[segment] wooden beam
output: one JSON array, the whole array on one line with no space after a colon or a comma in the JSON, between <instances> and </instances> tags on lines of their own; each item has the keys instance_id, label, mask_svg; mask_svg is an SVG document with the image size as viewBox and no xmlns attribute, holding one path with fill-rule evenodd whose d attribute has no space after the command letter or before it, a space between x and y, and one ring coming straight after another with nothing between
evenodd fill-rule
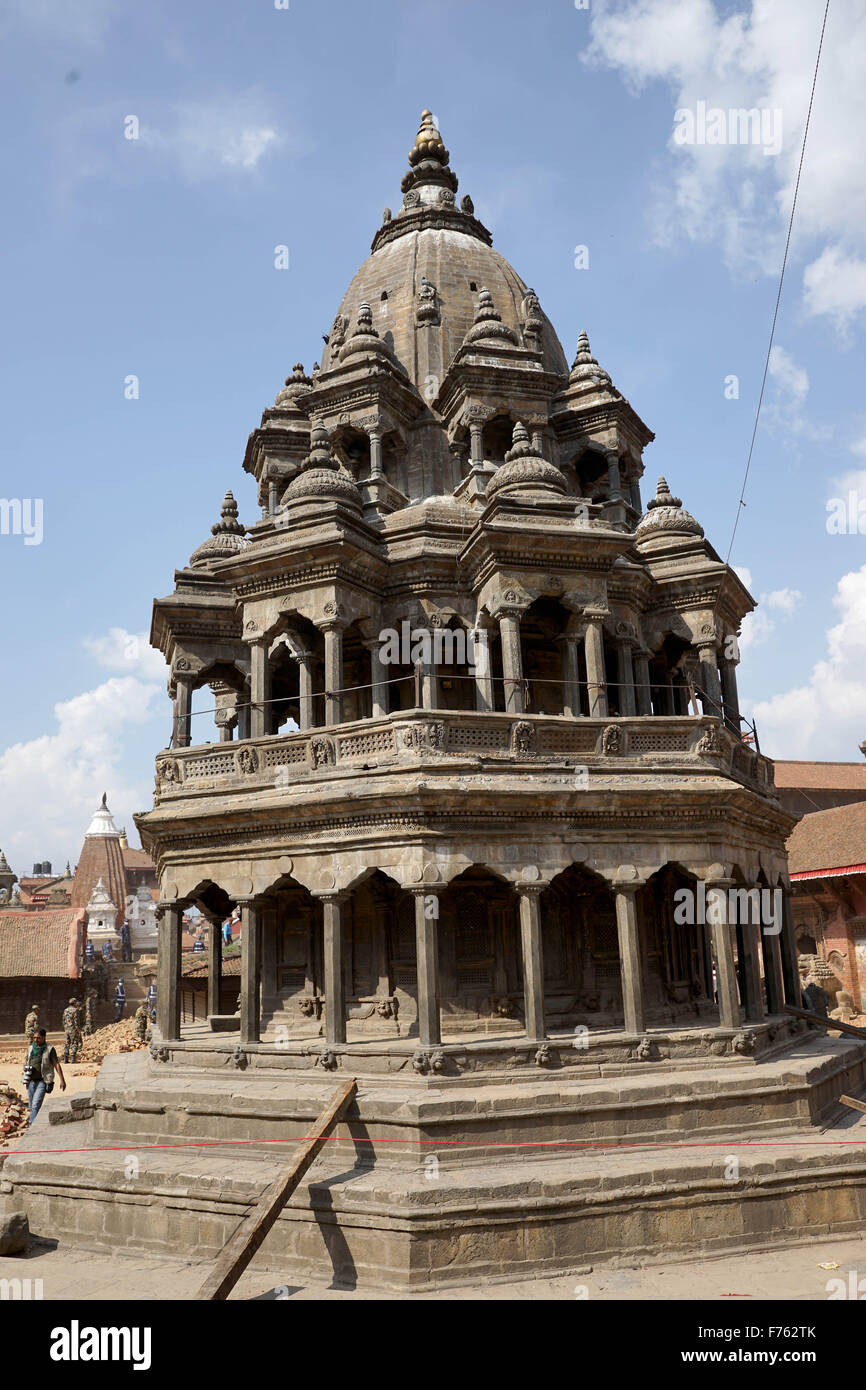
<instances>
[{"instance_id":1,"label":"wooden beam","mask_svg":"<svg viewBox=\"0 0 866 1390\"><path fill-rule=\"evenodd\" d=\"M840 1102L850 1108L866 1113L866 1103L843 1094L840 1098Z\"/></svg>"},{"instance_id":2,"label":"wooden beam","mask_svg":"<svg viewBox=\"0 0 866 1390\"><path fill-rule=\"evenodd\" d=\"M847 1023L792 1006L786 1004L784 1012L818 1025L825 1028L838 1030L842 1032L866 1040L866 1030Z\"/></svg>"},{"instance_id":3,"label":"wooden beam","mask_svg":"<svg viewBox=\"0 0 866 1390\"><path fill-rule=\"evenodd\" d=\"M354 1078L340 1088L314 1123L314 1135L303 1143L290 1165L265 1191L255 1207L241 1222L219 1255L214 1268L205 1281L196 1297L200 1301L225 1300L259 1248L288 1200L320 1152L332 1130L343 1116L356 1092L356 1082Z\"/></svg>"}]
</instances>

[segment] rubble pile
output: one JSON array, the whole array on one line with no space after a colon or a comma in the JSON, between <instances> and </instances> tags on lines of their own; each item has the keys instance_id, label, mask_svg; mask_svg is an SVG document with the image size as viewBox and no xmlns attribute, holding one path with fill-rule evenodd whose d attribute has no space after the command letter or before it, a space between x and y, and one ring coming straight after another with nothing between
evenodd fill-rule
<instances>
[{"instance_id":1,"label":"rubble pile","mask_svg":"<svg viewBox=\"0 0 866 1390\"><path fill-rule=\"evenodd\" d=\"M95 1030L93 1034L83 1038L83 1044L79 1056L79 1062L102 1062L106 1056L137 1050L146 1045L138 1041L135 1032L134 1018L128 1018Z\"/></svg>"},{"instance_id":2,"label":"rubble pile","mask_svg":"<svg viewBox=\"0 0 866 1390\"><path fill-rule=\"evenodd\" d=\"M22 1099L16 1090L4 1082L0 1082L0 1146L17 1137L27 1128L28 1120L28 1106L26 1101Z\"/></svg>"}]
</instances>

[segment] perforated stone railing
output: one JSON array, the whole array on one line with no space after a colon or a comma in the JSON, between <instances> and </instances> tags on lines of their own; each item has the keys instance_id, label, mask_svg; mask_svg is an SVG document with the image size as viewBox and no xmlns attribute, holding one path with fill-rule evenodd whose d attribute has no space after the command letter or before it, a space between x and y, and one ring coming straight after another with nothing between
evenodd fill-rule
<instances>
[{"instance_id":1,"label":"perforated stone railing","mask_svg":"<svg viewBox=\"0 0 866 1390\"><path fill-rule=\"evenodd\" d=\"M507 766L525 771L546 766L584 766L588 777L613 771L645 773L655 767L666 772L695 775L713 768L770 795L774 791L772 763L736 738L715 719L703 716L592 719L542 715L414 710L380 718L232 743L169 750L157 758L157 800L215 788L230 791L269 786L288 787L308 781L351 775L354 771L385 770L435 760L467 768Z\"/></svg>"}]
</instances>

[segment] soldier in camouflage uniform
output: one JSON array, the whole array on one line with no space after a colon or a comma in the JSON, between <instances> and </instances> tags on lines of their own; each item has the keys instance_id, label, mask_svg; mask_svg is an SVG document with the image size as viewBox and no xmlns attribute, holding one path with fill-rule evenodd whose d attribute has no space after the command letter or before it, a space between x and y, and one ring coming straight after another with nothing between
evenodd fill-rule
<instances>
[{"instance_id":1,"label":"soldier in camouflage uniform","mask_svg":"<svg viewBox=\"0 0 866 1390\"><path fill-rule=\"evenodd\" d=\"M35 1031L39 1025L39 1020L38 1016L39 1010L37 1005L33 1004L30 1011L27 1015L25 1021L25 1034L28 1044L33 1044Z\"/></svg>"},{"instance_id":2,"label":"soldier in camouflage uniform","mask_svg":"<svg viewBox=\"0 0 866 1390\"><path fill-rule=\"evenodd\" d=\"M79 1001L72 997L63 1012L62 1019L65 1041L63 1061L67 1063L77 1061L82 1044L82 1040L79 1019Z\"/></svg>"},{"instance_id":3,"label":"soldier in camouflage uniform","mask_svg":"<svg viewBox=\"0 0 866 1390\"><path fill-rule=\"evenodd\" d=\"M93 1011L97 996L97 990L91 987L86 990L84 1012L84 1026L83 1030L84 1036L89 1036L93 1034L94 1030L94 1018Z\"/></svg>"},{"instance_id":4,"label":"soldier in camouflage uniform","mask_svg":"<svg viewBox=\"0 0 866 1390\"><path fill-rule=\"evenodd\" d=\"M138 1006L135 1015L135 1028L136 1038L141 1042L145 1042L149 1023L148 1009L145 1001Z\"/></svg>"}]
</instances>

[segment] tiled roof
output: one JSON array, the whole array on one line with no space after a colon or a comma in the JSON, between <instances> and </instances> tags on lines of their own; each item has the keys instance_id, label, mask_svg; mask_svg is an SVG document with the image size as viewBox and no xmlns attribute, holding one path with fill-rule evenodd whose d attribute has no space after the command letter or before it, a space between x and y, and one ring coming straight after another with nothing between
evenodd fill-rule
<instances>
[{"instance_id":1,"label":"tiled roof","mask_svg":"<svg viewBox=\"0 0 866 1390\"><path fill-rule=\"evenodd\" d=\"M23 913L0 908L0 978L26 977L79 978L80 948L83 941L85 913L76 909L62 909Z\"/></svg>"},{"instance_id":2,"label":"tiled roof","mask_svg":"<svg viewBox=\"0 0 866 1390\"><path fill-rule=\"evenodd\" d=\"M182 974L184 978L206 978L208 973L208 963L207 956L200 953L183 952ZM238 954L222 959L222 976L241 976L241 956Z\"/></svg>"},{"instance_id":3,"label":"tiled roof","mask_svg":"<svg viewBox=\"0 0 866 1390\"><path fill-rule=\"evenodd\" d=\"M850 805L809 813L799 821L788 840L789 870L791 874L828 869L856 868L866 863L866 802L856 802Z\"/></svg>"},{"instance_id":4,"label":"tiled roof","mask_svg":"<svg viewBox=\"0 0 866 1390\"><path fill-rule=\"evenodd\" d=\"M151 869L155 872L155 866L149 855L143 849L122 848L122 853L124 865L127 869Z\"/></svg>"},{"instance_id":5,"label":"tiled roof","mask_svg":"<svg viewBox=\"0 0 866 1390\"><path fill-rule=\"evenodd\" d=\"M776 789L800 788L862 791L866 796L866 759L859 762L817 762L778 760L774 762Z\"/></svg>"}]
</instances>

